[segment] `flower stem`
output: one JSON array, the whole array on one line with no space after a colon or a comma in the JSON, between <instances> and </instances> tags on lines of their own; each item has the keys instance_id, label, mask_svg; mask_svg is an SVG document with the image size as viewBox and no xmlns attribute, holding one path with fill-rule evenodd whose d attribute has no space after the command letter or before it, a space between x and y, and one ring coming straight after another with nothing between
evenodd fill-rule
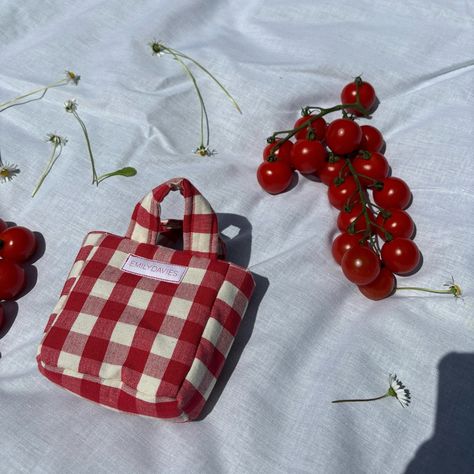
<instances>
[{"instance_id":1,"label":"flower stem","mask_svg":"<svg viewBox=\"0 0 474 474\"><path fill-rule=\"evenodd\" d=\"M87 130L85 125L75 110L72 112L74 116L77 120L83 130L86 141L92 168L92 184L96 184L98 186L99 183L98 180L96 171L95 166L94 158Z\"/></svg>"},{"instance_id":2,"label":"flower stem","mask_svg":"<svg viewBox=\"0 0 474 474\"><path fill-rule=\"evenodd\" d=\"M442 290L438 290L426 288L418 287L396 287L396 290L409 290L426 292L440 294L451 294L457 297L461 295L461 290L459 286L457 285L453 285L448 288L449 289Z\"/></svg>"},{"instance_id":3,"label":"flower stem","mask_svg":"<svg viewBox=\"0 0 474 474\"><path fill-rule=\"evenodd\" d=\"M62 152L62 145L53 142L53 147L52 152L48 161L47 165L36 186L31 196L34 197L39 190L44 181L50 172L52 168ZM56 154L57 149L59 146L59 152Z\"/></svg>"},{"instance_id":4,"label":"flower stem","mask_svg":"<svg viewBox=\"0 0 474 474\"><path fill-rule=\"evenodd\" d=\"M201 147L206 147L209 145L210 135L210 130L208 116L204 101L195 77L189 68L184 62L174 51L167 47L163 46L164 50L169 52L173 57L182 67L185 72L191 80L198 96L200 102L201 110L201 129L200 133L201 137ZM206 125L206 143L204 146L204 120Z\"/></svg>"},{"instance_id":5,"label":"flower stem","mask_svg":"<svg viewBox=\"0 0 474 474\"><path fill-rule=\"evenodd\" d=\"M379 400L387 397L391 395L389 393L385 393L384 395L378 397L365 399L349 399L335 400L330 403L337 403L356 402L365 402Z\"/></svg>"},{"instance_id":6,"label":"flower stem","mask_svg":"<svg viewBox=\"0 0 474 474\"><path fill-rule=\"evenodd\" d=\"M229 99L233 105L238 111L239 113L243 113L242 112L239 106L236 101L219 80L208 70L198 62L189 56L186 55L179 51L169 47L163 46L163 50L168 50L170 53L188 60L192 62L209 76L221 89L224 93Z\"/></svg>"},{"instance_id":7,"label":"flower stem","mask_svg":"<svg viewBox=\"0 0 474 474\"><path fill-rule=\"evenodd\" d=\"M61 80L43 87L35 89L25 94L21 95L3 103L0 103L0 112L1 112L17 104L17 102L28 97L42 92L42 95L38 98L42 98L48 90L55 87L59 87L68 83L68 79L61 79Z\"/></svg>"}]
</instances>

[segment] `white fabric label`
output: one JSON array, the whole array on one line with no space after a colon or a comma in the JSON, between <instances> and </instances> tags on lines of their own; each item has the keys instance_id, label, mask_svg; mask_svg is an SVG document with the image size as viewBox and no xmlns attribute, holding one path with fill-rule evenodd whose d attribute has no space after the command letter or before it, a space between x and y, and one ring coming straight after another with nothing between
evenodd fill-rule
<instances>
[{"instance_id":1,"label":"white fabric label","mask_svg":"<svg viewBox=\"0 0 474 474\"><path fill-rule=\"evenodd\" d=\"M124 263L121 268L122 271L154 279L175 283L180 283L187 271L187 267L162 262L155 260L145 258L130 254Z\"/></svg>"}]
</instances>

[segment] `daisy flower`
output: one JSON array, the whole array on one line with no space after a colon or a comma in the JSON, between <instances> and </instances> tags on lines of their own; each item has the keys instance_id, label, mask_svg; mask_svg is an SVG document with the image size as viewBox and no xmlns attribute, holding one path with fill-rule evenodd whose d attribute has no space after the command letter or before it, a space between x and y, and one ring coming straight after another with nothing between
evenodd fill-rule
<instances>
[{"instance_id":1,"label":"daisy flower","mask_svg":"<svg viewBox=\"0 0 474 474\"><path fill-rule=\"evenodd\" d=\"M195 74L188 64L191 64L193 68L196 67L210 78L221 90L227 97L239 113L242 113L240 108L236 101L223 85L212 73L196 60L189 56L158 41L154 40L149 43L153 56L159 56L168 55L179 64L190 80L193 86L200 105L200 144L193 152L202 157L214 155L216 151L209 148L210 136L210 130L208 114L201 90L198 84Z\"/></svg>"},{"instance_id":2,"label":"daisy flower","mask_svg":"<svg viewBox=\"0 0 474 474\"><path fill-rule=\"evenodd\" d=\"M74 99L70 99L64 102L64 105L66 112L73 113L77 110L77 103L76 99L72 98Z\"/></svg>"},{"instance_id":3,"label":"daisy flower","mask_svg":"<svg viewBox=\"0 0 474 474\"><path fill-rule=\"evenodd\" d=\"M60 136L55 133L51 133L47 135L46 142L52 143L52 149L50 157L44 170L38 181L38 182L31 196L34 197L38 191L54 165L61 154L63 146L65 146L69 139Z\"/></svg>"},{"instance_id":4,"label":"daisy flower","mask_svg":"<svg viewBox=\"0 0 474 474\"><path fill-rule=\"evenodd\" d=\"M37 100L43 98L46 93L50 89L63 86L73 82L74 85L78 85L81 76L69 70L65 70L65 76L59 80L50 84L46 85L23 94L0 104L0 112L14 106L24 104L32 100ZM26 100L23 100L32 96L39 96L35 99L33 98Z\"/></svg>"},{"instance_id":5,"label":"daisy flower","mask_svg":"<svg viewBox=\"0 0 474 474\"><path fill-rule=\"evenodd\" d=\"M389 382L390 386L388 390L389 395L397 398L397 399L403 407L408 407L411 400L410 392L402 383L397 377L396 374L389 374Z\"/></svg>"},{"instance_id":6,"label":"daisy flower","mask_svg":"<svg viewBox=\"0 0 474 474\"><path fill-rule=\"evenodd\" d=\"M20 173L20 171L17 165L9 163L2 163L1 158L0 160L0 183L4 183L8 181L11 181L16 175Z\"/></svg>"},{"instance_id":7,"label":"daisy flower","mask_svg":"<svg viewBox=\"0 0 474 474\"><path fill-rule=\"evenodd\" d=\"M131 177L136 175L137 173L136 169L132 167L126 167L112 172L106 173L102 175L98 175L96 169L94 156L87 128L85 124L78 114L77 109L78 105L75 98L65 101L64 105L66 112L71 113L75 118L81 127L86 143L92 170L92 183L98 186L100 182L113 176ZM49 135L49 140L56 146L54 147L60 146L59 154L54 158L55 147L53 148L52 161L52 165L59 156L63 145L66 143L65 139L54 135Z\"/></svg>"},{"instance_id":8,"label":"daisy flower","mask_svg":"<svg viewBox=\"0 0 474 474\"><path fill-rule=\"evenodd\" d=\"M349 399L335 400L331 402L334 403L357 402L363 402L379 400L384 398L391 397L395 397L403 407L407 407L411 401L411 397L410 392L401 381L397 378L396 374L389 374L389 387L386 393L378 397L362 399Z\"/></svg>"}]
</instances>

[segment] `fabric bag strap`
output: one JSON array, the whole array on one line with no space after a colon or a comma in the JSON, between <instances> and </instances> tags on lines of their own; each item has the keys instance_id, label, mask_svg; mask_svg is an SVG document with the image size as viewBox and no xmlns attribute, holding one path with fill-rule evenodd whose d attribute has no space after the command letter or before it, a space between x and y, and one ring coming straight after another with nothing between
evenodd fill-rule
<instances>
[{"instance_id":1,"label":"fabric bag strap","mask_svg":"<svg viewBox=\"0 0 474 474\"><path fill-rule=\"evenodd\" d=\"M156 244L158 235L162 231L161 216L161 204L164 198L172 191L179 190L185 201L183 224L183 250L191 252L196 255L212 258L217 258L219 249L219 234L217 217L209 203L191 183L187 178L174 178L156 187L149 193L135 206L127 232L126 237L139 242Z\"/></svg>"}]
</instances>

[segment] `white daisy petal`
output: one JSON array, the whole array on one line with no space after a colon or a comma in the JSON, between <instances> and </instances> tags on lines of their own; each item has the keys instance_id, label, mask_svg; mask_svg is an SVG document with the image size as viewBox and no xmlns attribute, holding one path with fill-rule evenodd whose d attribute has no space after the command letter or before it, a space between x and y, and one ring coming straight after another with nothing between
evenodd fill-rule
<instances>
[{"instance_id":1,"label":"white daisy petal","mask_svg":"<svg viewBox=\"0 0 474 474\"><path fill-rule=\"evenodd\" d=\"M20 173L20 171L16 164L7 163L3 164L0 160L0 183L5 183L3 182L11 181L16 175Z\"/></svg>"}]
</instances>

